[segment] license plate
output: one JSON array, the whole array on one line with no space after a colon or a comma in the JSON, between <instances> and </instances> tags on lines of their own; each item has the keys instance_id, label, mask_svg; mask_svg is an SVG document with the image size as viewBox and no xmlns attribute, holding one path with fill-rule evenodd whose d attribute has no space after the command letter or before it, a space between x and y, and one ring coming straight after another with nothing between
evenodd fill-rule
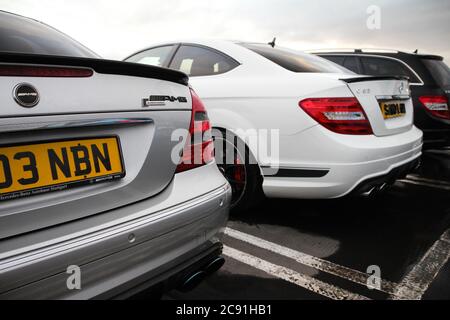
<instances>
[{"instance_id":1,"label":"license plate","mask_svg":"<svg viewBox=\"0 0 450 320\"><path fill-rule=\"evenodd\" d=\"M405 103L400 101L387 101L383 102L380 102L380 108L383 115L384 119L388 119L400 117L405 115L406 114L406 110Z\"/></svg>"},{"instance_id":2,"label":"license plate","mask_svg":"<svg viewBox=\"0 0 450 320\"><path fill-rule=\"evenodd\" d=\"M88 138L69 140L0 146L0 200L12 199L66 189L72 187L119 179L125 177L125 171L118 137L105 137L101 138Z\"/></svg>"}]
</instances>

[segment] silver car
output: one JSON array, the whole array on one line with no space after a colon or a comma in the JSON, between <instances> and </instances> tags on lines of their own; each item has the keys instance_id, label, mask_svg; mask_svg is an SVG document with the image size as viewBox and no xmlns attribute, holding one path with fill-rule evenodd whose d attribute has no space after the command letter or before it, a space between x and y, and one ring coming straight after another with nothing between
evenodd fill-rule
<instances>
[{"instance_id":1,"label":"silver car","mask_svg":"<svg viewBox=\"0 0 450 320\"><path fill-rule=\"evenodd\" d=\"M171 70L122 62L104 60L69 37L38 21L0 11L0 299L57 299L126 298L149 287L188 289L222 265L220 237L227 220L231 192L228 184L214 162L209 120L203 104L190 87L186 74ZM190 136L201 132L200 143Z\"/></svg>"}]
</instances>

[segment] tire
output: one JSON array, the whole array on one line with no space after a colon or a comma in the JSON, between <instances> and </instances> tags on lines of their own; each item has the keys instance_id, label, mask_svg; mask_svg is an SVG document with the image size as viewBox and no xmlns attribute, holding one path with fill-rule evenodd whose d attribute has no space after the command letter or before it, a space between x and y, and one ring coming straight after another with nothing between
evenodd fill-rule
<instances>
[{"instance_id":1,"label":"tire","mask_svg":"<svg viewBox=\"0 0 450 320\"><path fill-rule=\"evenodd\" d=\"M244 213L260 202L264 198L262 188L262 183L263 179L260 172L260 169L249 149L238 137L224 130L214 129L213 136L215 147L215 155L218 168L230 184L232 188L231 214L237 214ZM226 163L224 156L228 154L229 156L233 155L234 163ZM241 154L245 151L245 157ZM245 150L241 151L243 145Z\"/></svg>"}]
</instances>

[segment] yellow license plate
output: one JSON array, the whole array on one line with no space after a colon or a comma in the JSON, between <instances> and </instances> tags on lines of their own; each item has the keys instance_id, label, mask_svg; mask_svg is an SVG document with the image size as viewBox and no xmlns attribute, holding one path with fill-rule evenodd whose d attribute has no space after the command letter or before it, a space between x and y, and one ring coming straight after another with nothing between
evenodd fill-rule
<instances>
[{"instance_id":1,"label":"yellow license plate","mask_svg":"<svg viewBox=\"0 0 450 320\"><path fill-rule=\"evenodd\" d=\"M61 190L71 187L118 179L126 176L122 158L120 143L117 137L105 137L103 138L86 138L74 140L55 141L5 146L0 146L0 200L8 200L53 191Z\"/></svg>"},{"instance_id":2,"label":"yellow license plate","mask_svg":"<svg viewBox=\"0 0 450 320\"><path fill-rule=\"evenodd\" d=\"M383 102L380 102L380 108L383 115L384 119L388 119L400 117L405 115L406 114L406 110L405 103L400 101L387 101Z\"/></svg>"}]
</instances>

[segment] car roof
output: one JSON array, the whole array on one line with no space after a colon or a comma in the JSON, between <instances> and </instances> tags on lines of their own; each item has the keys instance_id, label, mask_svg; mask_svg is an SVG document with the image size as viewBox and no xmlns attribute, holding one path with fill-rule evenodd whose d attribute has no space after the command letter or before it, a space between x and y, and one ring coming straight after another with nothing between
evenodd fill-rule
<instances>
[{"instance_id":1,"label":"car roof","mask_svg":"<svg viewBox=\"0 0 450 320\"><path fill-rule=\"evenodd\" d=\"M19 19L28 20L29 20L46 25L47 27L48 25L43 22L36 19L35 19L25 16L15 13L3 10L0 9L0 15L6 15L13 16ZM51 27L50 25L49 27Z\"/></svg>"},{"instance_id":2,"label":"car roof","mask_svg":"<svg viewBox=\"0 0 450 320\"><path fill-rule=\"evenodd\" d=\"M124 59L124 61L135 55L150 49L163 46L180 44L185 45L202 46L216 51L229 57L239 64L245 64L248 69L255 73L263 73L272 72L273 75L277 72L284 73L290 71L260 54L243 45L258 45L270 47L269 43L260 43L244 41L232 40L204 39L179 39L177 40L155 43L133 53ZM312 55L308 53L303 53L302 51L294 50L279 46L274 47L279 48L294 53Z\"/></svg>"},{"instance_id":3,"label":"car roof","mask_svg":"<svg viewBox=\"0 0 450 320\"><path fill-rule=\"evenodd\" d=\"M267 63L266 59L243 46L244 45L254 45L269 46L268 43L255 42L235 40L212 39L206 38L197 39L179 39L170 41L154 43L134 52L123 59L125 60L140 52L153 48L161 46L180 44L202 46L211 48L229 56L241 64L245 61L247 63L251 62L256 59ZM294 50L287 48L278 46L279 48L296 52L303 52L298 50Z\"/></svg>"}]
</instances>

